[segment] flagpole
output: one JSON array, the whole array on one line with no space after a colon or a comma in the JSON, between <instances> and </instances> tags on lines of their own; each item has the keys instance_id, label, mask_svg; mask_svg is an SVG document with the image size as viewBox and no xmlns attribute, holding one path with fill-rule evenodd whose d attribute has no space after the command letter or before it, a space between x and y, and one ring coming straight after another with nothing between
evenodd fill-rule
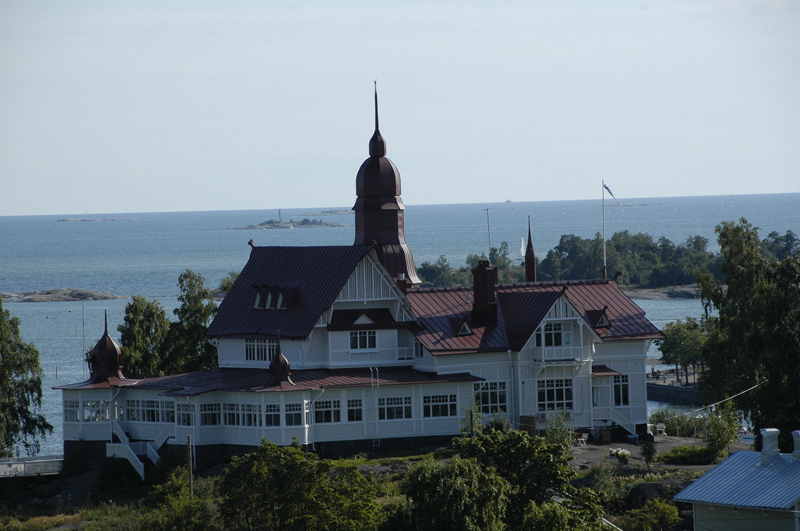
<instances>
[{"instance_id":1,"label":"flagpole","mask_svg":"<svg viewBox=\"0 0 800 531\"><path fill-rule=\"evenodd\" d=\"M601 180L602 206L602 215L603 237L603 256L602 279L607 281L607 275L606 252L606 243L605 220L604 197L605 186L604 181L605 180Z\"/></svg>"}]
</instances>

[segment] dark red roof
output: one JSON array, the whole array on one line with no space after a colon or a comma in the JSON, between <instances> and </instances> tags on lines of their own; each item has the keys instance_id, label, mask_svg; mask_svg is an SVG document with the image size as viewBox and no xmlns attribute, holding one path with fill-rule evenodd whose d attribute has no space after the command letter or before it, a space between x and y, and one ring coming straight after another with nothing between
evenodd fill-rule
<instances>
[{"instance_id":1,"label":"dark red roof","mask_svg":"<svg viewBox=\"0 0 800 531\"><path fill-rule=\"evenodd\" d=\"M646 317L645 312L620 290L614 281L568 281L509 284L495 286L498 305L498 323L493 327L475 327L470 318L473 300L472 288L457 287L449 288L422 288L409 290L407 296L420 323L424 329L416 335L426 348L436 355L475 352L518 351L522 349L558 298L564 295L604 341L632 339L657 339L664 336ZM460 336L452 323L465 320L472 328L472 335ZM604 312L611 326L595 327L597 311Z\"/></svg>"},{"instance_id":2,"label":"dark red roof","mask_svg":"<svg viewBox=\"0 0 800 531\"><path fill-rule=\"evenodd\" d=\"M368 387L376 384L373 373L369 368L292 370L291 379L295 385L283 381L278 385L268 386L270 379L269 369L220 368L212 370L140 380L136 387L142 389L160 390L164 396L190 396L213 392L269 392L315 390L323 388ZM435 373L423 372L407 367L387 367L378 369L379 385L384 386L482 381L484 379L465 373L439 375Z\"/></svg>"},{"instance_id":3,"label":"dark red roof","mask_svg":"<svg viewBox=\"0 0 800 531\"><path fill-rule=\"evenodd\" d=\"M207 337L276 337L279 331L281 336L294 339L307 337L323 312L331 306L358 264L371 250L372 246L334 246L276 247L253 247L249 260L220 306L218 314L207 331ZM264 286L295 289L290 305L285 309L258 309L254 308L258 288L265 290Z\"/></svg>"}]
</instances>

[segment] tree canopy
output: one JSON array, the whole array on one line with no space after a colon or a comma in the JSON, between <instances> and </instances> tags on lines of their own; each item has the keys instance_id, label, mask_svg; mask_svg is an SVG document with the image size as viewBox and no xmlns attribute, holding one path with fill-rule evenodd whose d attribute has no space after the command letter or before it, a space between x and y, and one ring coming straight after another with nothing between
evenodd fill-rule
<instances>
[{"instance_id":1,"label":"tree canopy","mask_svg":"<svg viewBox=\"0 0 800 531\"><path fill-rule=\"evenodd\" d=\"M656 340L656 344L662 355L662 361L666 364L673 364L677 366L677 373L680 377L680 368L695 364L699 361L702 346L705 340L705 334L700 322L690 316L685 319L666 324L662 331L665 335L664 339Z\"/></svg>"},{"instance_id":2,"label":"tree canopy","mask_svg":"<svg viewBox=\"0 0 800 531\"><path fill-rule=\"evenodd\" d=\"M19 452L19 445L23 447L27 455L36 455L40 450L40 439L52 432L53 428L41 413L42 383L43 371L40 365L40 354L34 345L23 341L19 329L20 319L11 316L9 311L3 309L0 297L0 457L10 457Z\"/></svg>"},{"instance_id":3,"label":"tree canopy","mask_svg":"<svg viewBox=\"0 0 800 531\"><path fill-rule=\"evenodd\" d=\"M721 270L723 281L716 280L709 272L697 272L700 294L709 317L709 336L702 349L703 360L706 366L701 387L706 403L715 402L757 386L737 399L738 406L748 412L757 430L768 427L781 429L780 446L783 451L792 451L791 431L800 427L800 281L800 262L795 243L791 243L789 253L781 260L772 252L764 253L764 247L777 240L772 234L765 243L759 240L758 230L742 218L738 223L724 222L716 228L723 259Z\"/></svg>"},{"instance_id":4,"label":"tree canopy","mask_svg":"<svg viewBox=\"0 0 800 531\"><path fill-rule=\"evenodd\" d=\"M234 457L231 464L225 471L219 483L218 493L221 499L220 512L227 529L236 530L260 530L301 531L321 529L331 530L365 531L376 527L380 516L373 485L353 466L319 459L316 454L304 451L297 445L280 447L264 439L256 451L241 457Z\"/></svg>"},{"instance_id":5,"label":"tree canopy","mask_svg":"<svg viewBox=\"0 0 800 531\"><path fill-rule=\"evenodd\" d=\"M179 276L178 285L181 291L179 298L181 305L172 312L178 319L170 322L160 302L147 300L140 296L134 296L131 302L126 305L124 323L117 327L120 332L124 372L128 377L137 378L151 377L217 368L217 350L204 338L208 327L217 312L217 306L209 289L205 287L203 276L187 270Z\"/></svg>"}]
</instances>

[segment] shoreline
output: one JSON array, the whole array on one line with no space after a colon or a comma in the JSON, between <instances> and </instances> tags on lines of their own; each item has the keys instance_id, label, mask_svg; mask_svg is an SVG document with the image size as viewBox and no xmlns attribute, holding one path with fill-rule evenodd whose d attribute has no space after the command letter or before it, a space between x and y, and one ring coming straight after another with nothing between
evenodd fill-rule
<instances>
[{"instance_id":1,"label":"shoreline","mask_svg":"<svg viewBox=\"0 0 800 531\"><path fill-rule=\"evenodd\" d=\"M41 302L68 302L98 300L103 300L126 299L126 297L110 294L70 288L62 288L58 289L32 292L18 293L0 293L4 303Z\"/></svg>"}]
</instances>

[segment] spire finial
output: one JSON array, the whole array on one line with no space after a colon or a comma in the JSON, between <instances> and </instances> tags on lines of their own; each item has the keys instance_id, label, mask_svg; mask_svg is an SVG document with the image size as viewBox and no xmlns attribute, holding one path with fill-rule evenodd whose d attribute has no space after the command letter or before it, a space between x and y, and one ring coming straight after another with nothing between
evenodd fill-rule
<instances>
[{"instance_id":1,"label":"spire finial","mask_svg":"<svg viewBox=\"0 0 800 531\"><path fill-rule=\"evenodd\" d=\"M375 115L375 131L369 143L369 151L370 157L384 157L386 154L386 144L380 133L379 128L378 107L377 84L377 78L374 82Z\"/></svg>"},{"instance_id":2,"label":"spire finial","mask_svg":"<svg viewBox=\"0 0 800 531\"><path fill-rule=\"evenodd\" d=\"M528 241L525 256L525 260L526 282L537 282L537 276L536 259L532 241L530 217L528 215Z\"/></svg>"},{"instance_id":3,"label":"spire finial","mask_svg":"<svg viewBox=\"0 0 800 531\"><path fill-rule=\"evenodd\" d=\"M108 335L108 323L107 310L104 311L105 317L105 334Z\"/></svg>"}]
</instances>

